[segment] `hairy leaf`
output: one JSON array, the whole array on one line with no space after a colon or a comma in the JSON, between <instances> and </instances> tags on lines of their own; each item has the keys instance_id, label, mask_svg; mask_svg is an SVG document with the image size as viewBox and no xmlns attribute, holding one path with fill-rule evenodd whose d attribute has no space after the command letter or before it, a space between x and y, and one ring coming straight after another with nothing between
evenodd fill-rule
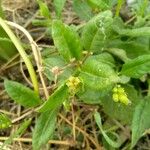
<instances>
[{"instance_id":1,"label":"hairy leaf","mask_svg":"<svg viewBox=\"0 0 150 150\"><path fill-rule=\"evenodd\" d=\"M89 51L99 51L103 49L104 48L108 38L111 34L111 25L113 21L112 16L112 15L111 11L106 11L101 13L100 13L89 21L85 26L83 30L82 36L82 40L84 48Z\"/></svg>"},{"instance_id":2,"label":"hairy leaf","mask_svg":"<svg viewBox=\"0 0 150 150\"><path fill-rule=\"evenodd\" d=\"M139 78L145 74L150 72L149 67L150 69L150 55L144 55L140 56L136 58L126 62L123 66L121 72L122 74L135 78Z\"/></svg>"},{"instance_id":3,"label":"hairy leaf","mask_svg":"<svg viewBox=\"0 0 150 150\"><path fill-rule=\"evenodd\" d=\"M69 95L67 94L69 94L68 91L68 87L64 84L62 85L51 95L50 96L47 101L43 104L39 110L39 112L45 112L49 110L55 109L61 106L66 99L67 99Z\"/></svg>"},{"instance_id":4,"label":"hairy leaf","mask_svg":"<svg viewBox=\"0 0 150 150\"><path fill-rule=\"evenodd\" d=\"M137 106L135 109L134 116L133 114L132 127L132 138L131 147L133 148L146 129L149 129L150 127L150 121L149 117L150 111L150 97L146 97L143 101L142 99L141 101Z\"/></svg>"},{"instance_id":5,"label":"hairy leaf","mask_svg":"<svg viewBox=\"0 0 150 150\"><path fill-rule=\"evenodd\" d=\"M103 62L103 59L101 62L101 58L100 60L94 58L96 57L92 56L88 58L84 64L81 70L80 76L83 81L83 82L85 86L94 90L101 90L107 88L111 86L119 81L119 78L112 67L109 65Z\"/></svg>"},{"instance_id":6,"label":"hairy leaf","mask_svg":"<svg viewBox=\"0 0 150 150\"><path fill-rule=\"evenodd\" d=\"M65 4L66 0L54 0L54 4L57 17L60 18L61 17L61 13Z\"/></svg>"},{"instance_id":7,"label":"hairy leaf","mask_svg":"<svg viewBox=\"0 0 150 150\"><path fill-rule=\"evenodd\" d=\"M45 145L52 136L55 129L57 114L58 114L58 110L56 109L51 109L51 110L41 113L40 117L37 119L35 128L33 132L33 140L32 144L33 146L33 150L37 150L41 149L42 146Z\"/></svg>"},{"instance_id":8,"label":"hairy leaf","mask_svg":"<svg viewBox=\"0 0 150 150\"><path fill-rule=\"evenodd\" d=\"M16 102L25 107L33 107L39 105L41 103L41 99L39 97L35 92L23 85L17 82L8 80L5 80L4 82L5 88L9 96Z\"/></svg>"},{"instance_id":9,"label":"hairy leaf","mask_svg":"<svg viewBox=\"0 0 150 150\"><path fill-rule=\"evenodd\" d=\"M81 45L78 34L68 26L64 24L60 21L59 20L55 20L54 22L53 20L52 31L52 35L54 42L55 45L59 52L64 58L65 60L70 61L72 57L73 58L80 59L81 55L82 46Z\"/></svg>"},{"instance_id":10,"label":"hairy leaf","mask_svg":"<svg viewBox=\"0 0 150 150\"><path fill-rule=\"evenodd\" d=\"M73 8L77 15L82 19L87 21L87 20L91 19L91 18L93 15L92 10L86 1L76 0L74 0L73 3Z\"/></svg>"}]
</instances>

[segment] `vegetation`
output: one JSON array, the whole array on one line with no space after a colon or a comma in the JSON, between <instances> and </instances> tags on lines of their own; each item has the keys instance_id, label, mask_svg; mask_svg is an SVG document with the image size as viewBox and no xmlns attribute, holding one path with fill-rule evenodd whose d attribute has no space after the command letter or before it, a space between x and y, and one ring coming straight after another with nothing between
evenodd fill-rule
<instances>
[{"instance_id":1,"label":"vegetation","mask_svg":"<svg viewBox=\"0 0 150 150\"><path fill-rule=\"evenodd\" d=\"M32 131L32 149L35 150L54 148L63 148L67 149L70 147L81 149L99 149L114 150L145 149L138 143L142 143L147 149L150 148L150 142L147 140L150 127L150 81L149 77L150 69L150 0L137 0L133 2L122 0L75 0L67 2L66 0L55 0L51 1L52 8L45 2L41 0L37 0L40 15L43 19L33 19L31 24L35 27L44 27L46 31L44 38L49 38L48 48L44 47L40 48L39 43L34 41L32 37L24 27L13 22L6 21L5 14L0 6L0 53L1 71L4 71L4 66L19 60L15 57L19 54L28 71L24 73L26 81L22 78L21 81L13 81L6 75L0 75L5 89L11 100L15 101L14 105L21 106L22 113L19 119L14 119L11 115L9 116L4 109L0 115L0 127L3 132L19 124L18 129L6 139L2 147L9 145L15 140L22 136ZM66 23L63 13L65 6L71 7L79 18L77 23ZM12 29L15 29L22 32L28 40L27 44L23 43L22 39L16 36L16 31Z\"/></svg>"}]
</instances>

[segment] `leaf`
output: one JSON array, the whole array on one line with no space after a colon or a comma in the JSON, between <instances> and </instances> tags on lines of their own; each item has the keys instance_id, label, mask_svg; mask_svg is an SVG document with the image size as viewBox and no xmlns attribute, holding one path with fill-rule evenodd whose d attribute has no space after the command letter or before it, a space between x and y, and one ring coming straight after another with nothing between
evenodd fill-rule
<instances>
[{"instance_id":1,"label":"leaf","mask_svg":"<svg viewBox=\"0 0 150 150\"><path fill-rule=\"evenodd\" d=\"M25 107L33 107L39 105L41 103L41 99L39 97L35 92L21 84L17 82L8 80L5 80L4 83L5 88L9 96L16 102Z\"/></svg>"},{"instance_id":2,"label":"leaf","mask_svg":"<svg viewBox=\"0 0 150 150\"><path fill-rule=\"evenodd\" d=\"M48 7L46 3L42 2L42 0L37 0L38 4L39 4L40 10L41 15L48 19L51 19L51 14Z\"/></svg>"},{"instance_id":3,"label":"leaf","mask_svg":"<svg viewBox=\"0 0 150 150\"><path fill-rule=\"evenodd\" d=\"M57 76L57 81L59 85L61 84L73 74L73 68L71 67L67 67L66 68L67 64L63 58L60 56L56 55L54 56L50 56L47 58L43 60L43 63L45 67L44 66L45 70L45 73L48 78L50 81L54 81L55 79L55 74L52 72L53 68L58 68L58 70L61 70L59 74Z\"/></svg>"},{"instance_id":4,"label":"leaf","mask_svg":"<svg viewBox=\"0 0 150 150\"><path fill-rule=\"evenodd\" d=\"M0 17L4 18L5 17L4 12L2 8L2 1L0 0Z\"/></svg>"},{"instance_id":5,"label":"leaf","mask_svg":"<svg viewBox=\"0 0 150 150\"><path fill-rule=\"evenodd\" d=\"M95 111L94 116L96 123L98 126L102 134L105 139L112 147L117 148L121 146L121 139L120 141L119 136L118 138L117 136L118 140L117 142L112 140L105 132L102 127L101 117L99 113L97 111L96 113Z\"/></svg>"},{"instance_id":6,"label":"leaf","mask_svg":"<svg viewBox=\"0 0 150 150\"><path fill-rule=\"evenodd\" d=\"M8 60L16 54L17 54L17 52L16 48L10 39L6 38L1 38L0 36L0 59L3 60L7 61Z\"/></svg>"},{"instance_id":7,"label":"leaf","mask_svg":"<svg viewBox=\"0 0 150 150\"><path fill-rule=\"evenodd\" d=\"M59 19L61 17L61 13L66 2L66 0L54 0L53 4L54 2L54 5L56 14Z\"/></svg>"},{"instance_id":8,"label":"leaf","mask_svg":"<svg viewBox=\"0 0 150 150\"><path fill-rule=\"evenodd\" d=\"M0 113L0 129L4 129L10 127L11 126L11 122L9 118L4 114Z\"/></svg>"},{"instance_id":9,"label":"leaf","mask_svg":"<svg viewBox=\"0 0 150 150\"><path fill-rule=\"evenodd\" d=\"M74 0L73 3L73 8L77 15L82 19L87 21L87 20L91 19L93 15L92 10L86 1L76 0Z\"/></svg>"},{"instance_id":10,"label":"leaf","mask_svg":"<svg viewBox=\"0 0 150 150\"><path fill-rule=\"evenodd\" d=\"M149 47L147 43L148 42L142 41L146 39L145 38L143 39L139 38L139 39L132 41L122 41L118 39L116 40L111 41L108 45L109 48L116 48L123 49L126 53L127 57L132 59L137 57L141 55L148 54L150 54Z\"/></svg>"},{"instance_id":11,"label":"leaf","mask_svg":"<svg viewBox=\"0 0 150 150\"><path fill-rule=\"evenodd\" d=\"M38 150L49 141L52 136L56 126L56 120L58 112L58 110L56 109L51 109L51 110L41 113L40 117L37 119L34 131L33 132L33 140L32 144L33 146L33 150Z\"/></svg>"},{"instance_id":12,"label":"leaf","mask_svg":"<svg viewBox=\"0 0 150 150\"><path fill-rule=\"evenodd\" d=\"M126 62L123 66L121 72L121 74L123 74L127 76L129 76L135 78L139 78L145 74L150 72L149 67L150 69L150 55L143 55L141 56L140 56L136 58Z\"/></svg>"},{"instance_id":13,"label":"leaf","mask_svg":"<svg viewBox=\"0 0 150 150\"><path fill-rule=\"evenodd\" d=\"M81 69L81 72L79 76L83 82L84 86L90 88L94 90L101 90L112 86L113 84L118 82L119 80L119 78L112 67L107 64L103 62L101 62L101 59L95 59L94 55L93 58L91 55L85 62Z\"/></svg>"},{"instance_id":14,"label":"leaf","mask_svg":"<svg viewBox=\"0 0 150 150\"><path fill-rule=\"evenodd\" d=\"M132 125L132 137L131 148L133 148L146 129L149 129L150 127L150 118L149 120L150 108L149 110L150 106L150 97L146 97L145 99L141 100L139 104L136 106L135 111L133 116Z\"/></svg>"},{"instance_id":15,"label":"leaf","mask_svg":"<svg viewBox=\"0 0 150 150\"><path fill-rule=\"evenodd\" d=\"M81 45L78 34L68 26L64 24L60 21L59 20L55 20L54 22L53 20L52 29L52 35L54 42L55 45L59 52L64 58L66 61L70 61L72 57L73 58L80 59L81 55L82 46Z\"/></svg>"},{"instance_id":16,"label":"leaf","mask_svg":"<svg viewBox=\"0 0 150 150\"><path fill-rule=\"evenodd\" d=\"M68 89L68 87L64 84L62 85L51 95L50 96L47 101L43 104L39 110L39 112L47 112L45 111L56 109L62 105L64 101L68 98L69 94Z\"/></svg>"},{"instance_id":17,"label":"leaf","mask_svg":"<svg viewBox=\"0 0 150 150\"><path fill-rule=\"evenodd\" d=\"M123 86L122 84L122 86L124 89L127 95L127 96L131 102L131 105L126 106L126 105L114 102L112 98L112 93L109 94L102 98L101 99L101 104L103 107L104 112L110 117L114 119L116 119L120 121L124 124L128 124L130 125L132 121L134 110L139 101L139 96L138 98L137 92L134 88L133 86L129 85L125 85Z\"/></svg>"},{"instance_id":18,"label":"leaf","mask_svg":"<svg viewBox=\"0 0 150 150\"><path fill-rule=\"evenodd\" d=\"M146 36L150 36L150 27L143 27L131 29L120 29L119 26L115 25L114 27L113 25L113 28L117 33L121 35L135 37Z\"/></svg>"},{"instance_id":19,"label":"leaf","mask_svg":"<svg viewBox=\"0 0 150 150\"><path fill-rule=\"evenodd\" d=\"M105 11L100 13L89 21L85 26L83 30L82 37L83 47L84 45L85 50L90 51L98 51L102 50L105 46L106 42L107 44L107 39L112 35L111 31L111 27L113 20L111 11Z\"/></svg>"},{"instance_id":20,"label":"leaf","mask_svg":"<svg viewBox=\"0 0 150 150\"><path fill-rule=\"evenodd\" d=\"M12 134L10 136L4 143L1 148L5 146L6 145L10 145L12 142L14 138L18 138L21 137L21 136L26 130L31 123L31 119L24 121L16 131Z\"/></svg>"}]
</instances>

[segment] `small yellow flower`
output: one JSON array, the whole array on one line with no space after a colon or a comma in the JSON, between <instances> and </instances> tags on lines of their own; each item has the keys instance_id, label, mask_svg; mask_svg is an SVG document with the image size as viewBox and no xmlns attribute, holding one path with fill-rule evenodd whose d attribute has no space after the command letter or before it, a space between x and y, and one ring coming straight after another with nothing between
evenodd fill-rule
<instances>
[{"instance_id":1,"label":"small yellow flower","mask_svg":"<svg viewBox=\"0 0 150 150\"><path fill-rule=\"evenodd\" d=\"M76 93L76 91L78 87L81 82L79 78L77 77L71 76L70 78L69 76L68 82L67 80L66 84L68 87L70 91L71 92Z\"/></svg>"},{"instance_id":2,"label":"small yellow flower","mask_svg":"<svg viewBox=\"0 0 150 150\"><path fill-rule=\"evenodd\" d=\"M125 91L124 88L121 87L121 85L116 85L118 86L114 87L112 91L113 91L113 93L112 97L115 103L116 102L120 102L126 105L132 104L131 103L131 101L129 100Z\"/></svg>"}]
</instances>

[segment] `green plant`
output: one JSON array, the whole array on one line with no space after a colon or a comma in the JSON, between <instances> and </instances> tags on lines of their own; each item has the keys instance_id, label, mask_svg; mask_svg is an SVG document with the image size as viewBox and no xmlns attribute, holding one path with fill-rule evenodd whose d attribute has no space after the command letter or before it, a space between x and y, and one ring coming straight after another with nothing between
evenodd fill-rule
<instances>
[{"instance_id":1,"label":"green plant","mask_svg":"<svg viewBox=\"0 0 150 150\"><path fill-rule=\"evenodd\" d=\"M150 64L150 26L149 28L150 17L145 13L146 8L145 3L140 7L140 14L143 19L141 25L138 19L131 24L130 21L124 22L119 14L124 1L115 1L104 0L106 1L90 0L83 1L77 0L73 0L73 7L75 11L79 16L87 22L82 25L76 26L63 23L61 13L66 1L62 1L54 0L56 14L56 18L51 16L46 4L40 0L38 0L41 15L45 16L44 25L51 30L50 35L54 42L54 46L58 53L55 53L43 58L44 73L50 82L54 82L54 88L52 88L52 93L45 101L35 92L21 84L13 81L5 80L4 83L5 88L9 96L16 102L26 108L31 108L40 115L37 119L33 133L33 149L37 150L47 143L55 134L55 127L60 109L63 105L65 111L71 110L70 106L73 101L76 101L88 104L94 104L98 106L97 110L91 113L94 117L96 123L102 133L97 132L97 137L101 134L106 142L110 144L112 148L119 148L125 141L116 133L110 131L106 132L103 128L99 112L99 104L103 109L103 111L109 118L119 120L122 125L127 125L132 132L131 143L127 142L127 147L132 149L145 132L146 130L150 128L149 110L150 104L150 84L149 80ZM23 57L25 62L30 62L26 59L28 58L22 50L20 53ZM18 45L12 34L9 36L14 45ZM0 19L3 29L8 30L2 19ZM31 64L25 63L30 71L33 69ZM115 13L113 13L110 9L117 5ZM140 87L141 82L147 87ZM31 77L36 78L35 73L33 77L31 72ZM115 141L116 138L121 139L120 141ZM134 17L138 18L137 13ZM1 120L5 122L6 118ZM146 93L142 94L145 89Z\"/></svg>"}]
</instances>

